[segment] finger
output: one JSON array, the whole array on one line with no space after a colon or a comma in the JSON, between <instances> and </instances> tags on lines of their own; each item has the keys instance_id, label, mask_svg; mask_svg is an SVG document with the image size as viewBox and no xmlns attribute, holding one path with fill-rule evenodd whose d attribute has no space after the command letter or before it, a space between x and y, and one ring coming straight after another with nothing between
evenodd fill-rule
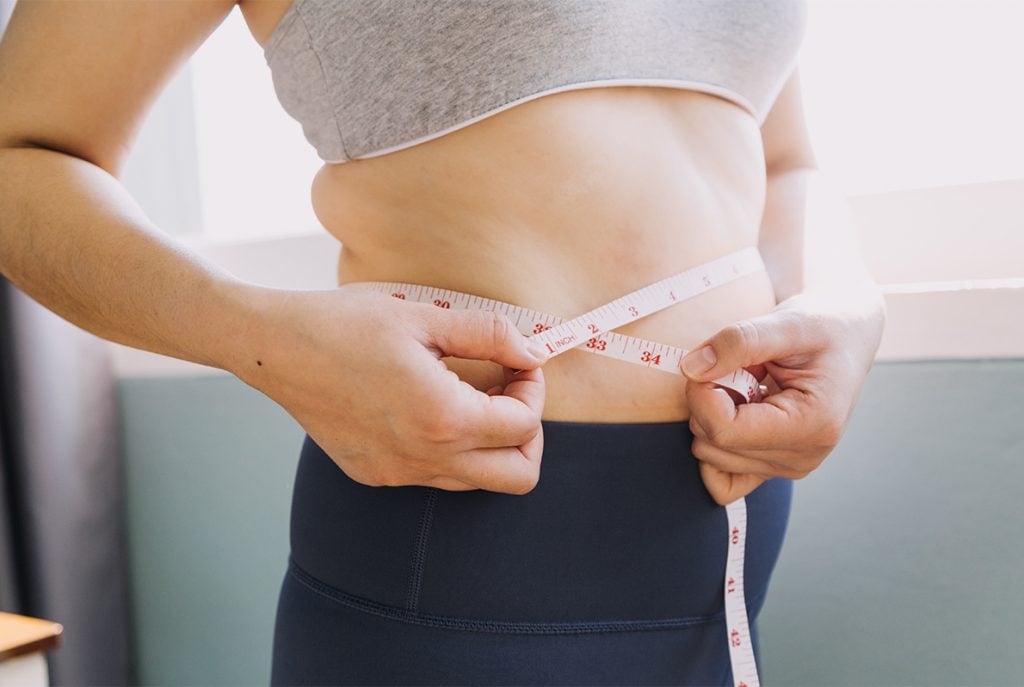
<instances>
[{"instance_id":1,"label":"finger","mask_svg":"<svg viewBox=\"0 0 1024 687\"><path fill-rule=\"evenodd\" d=\"M753 474L768 479L774 477L771 466L764 462L751 457L733 453L719 448L700 438L695 438L691 447L691 452L695 458L725 472L740 474Z\"/></svg>"},{"instance_id":2,"label":"finger","mask_svg":"<svg viewBox=\"0 0 1024 687\"><path fill-rule=\"evenodd\" d=\"M698 381L709 381L726 375L738 369L769 361L773 361L785 366L800 366L810 360L812 352L819 350L826 343L823 329L817 325L815 319L800 310L780 309L766 314L732 323L696 346L680 361L680 369L688 378Z\"/></svg>"},{"instance_id":3,"label":"finger","mask_svg":"<svg viewBox=\"0 0 1024 687\"><path fill-rule=\"evenodd\" d=\"M503 370L504 386L504 394L519 400L535 411L538 417L542 414L546 395L543 370L539 367L531 370L518 370L514 371L506 366Z\"/></svg>"},{"instance_id":4,"label":"finger","mask_svg":"<svg viewBox=\"0 0 1024 687\"><path fill-rule=\"evenodd\" d=\"M468 448L521 447L539 432L545 397L545 389L542 369L525 370L514 376L509 368L504 368L503 373L506 381L500 393L480 393L467 384L472 393L468 391L460 406L463 437Z\"/></svg>"},{"instance_id":5,"label":"finger","mask_svg":"<svg viewBox=\"0 0 1024 687\"><path fill-rule=\"evenodd\" d=\"M483 489L516 494L525 494L535 486L539 476L543 450L543 433L541 419L544 401L544 383L542 369L524 370L515 375L508 367L503 372L505 383L503 395L483 396L484 403L477 407L481 408L479 436L486 437L495 424L491 418L505 407L525 408L529 411L531 420L527 427L525 439L515 438L513 444L474 442L479 447L457 454L446 462L446 470L453 476ZM507 441L499 436L498 441Z\"/></svg>"},{"instance_id":6,"label":"finger","mask_svg":"<svg viewBox=\"0 0 1024 687\"><path fill-rule=\"evenodd\" d=\"M539 431L528 443L521 447L501 448L481 448L459 453L447 462L448 473L452 477L481 489L498 492L521 495L528 493L538 484L543 451L543 432Z\"/></svg>"},{"instance_id":7,"label":"finger","mask_svg":"<svg viewBox=\"0 0 1024 687\"><path fill-rule=\"evenodd\" d=\"M761 461L778 470L785 470L787 465L800 459L806 452L803 446L795 445L795 447L772 447L766 448L762 447L731 449L721 449L756 460ZM696 416L691 415L689 422L690 429L695 438L699 438L715 445L709 438L707 433L700 424ZM717 445L716 448L723 448Z\"/></svg>"},{"instance_id":8,"label":"finger","mask_svg":"<svg viewBox=\"0 0 1024 687\"><path fill-rule=\"evenodd\" d=\"M793 445L809 436L816 424L807 420L814 415L813 403L802 390L789 388L764 397L761 402L736 405L727 392L709 383L690 382L686 386L685 391L689 412L699 425L707 439L717 446L733 450L771 450Z\"/></svg>"},{"instance_id":9,"label":"finger","mask_svg":"<svg viewBox=\"0 0 1024 687\"><path fill-rule=\"evenodd\" d=\"M692 442L691 451L695 458L725 472L737 474L752 474L767 480L776 477L785 477L791 479L801 479L805 474L758 457L736 453L719 448L699 437Z\"/></svg>"},{"instance_id":10,"label":"finger","mask_svg":"<svg viewBox=\"0 0 1024 687\"><path fill-rule=\"evenodd\" d=\"M703 462L700 465L700 474L707 490L715 502L723 507L751 493L765 481L755 475L738 475L721 471Z\"/></svg>"},{"instance_id":11,"label":"finger","mask_svg":"<svg viewBox=\"0 0 1024 687\"><path fill-rule=\"evenodd\" d=\"M546 348L538 342L531 340L520 332L506 315L492 311L470 310L449 310L436 308L429 311L424 332L425 342L438 357L451 356L467 359L488 360L517 369L533 369L549 357Z\"/></svg>"}]
</instances>

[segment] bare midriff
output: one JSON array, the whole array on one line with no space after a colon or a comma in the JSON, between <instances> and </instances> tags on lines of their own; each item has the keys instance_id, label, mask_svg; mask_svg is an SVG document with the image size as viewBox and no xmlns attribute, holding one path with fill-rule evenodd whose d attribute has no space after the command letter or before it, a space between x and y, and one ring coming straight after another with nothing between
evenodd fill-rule
<instances>
[{"instance_id":1,"label":"bare midriff","mask_svg":"<svg viewBox=\"0 0 1024 687\"><path fill-rule=\"evenodd\" d=\"M699 91L657 87L616 86L564 91L528 101L440 137L382 156L323 166L313 179L312 202L319 221L342 245L338 268L338 284L361 281L414 282L475 294L568 318L578 315L646 285L757 242L766 188L764 153L758 124L749 112L729 100ZM663 422L689 419L683 377L572 349L544 363L546 394L543 419L582 422ZM729 323L766 312L777 303L768 274L762 270L617 329L623 333L688 349ZM482 391L502 382L502 368L494 362L444 358L450 369Z\"/></svg>"},{"instance_id":2,"label":"bare midriff","mask_svg":"<svg viewBox=\"0 0 1024 687\"><path fill-rule=\"evenodd\" d=\"M608 87L556 93L525 103L425 143L374 158L322 166L312 185L313 208L324 227L342 243L337 282L404 281L466 292L570 318L648 284L757 242L765 189L763 151L757 122L742 108L714 95L668 88ZM606 422L656 422L688 419L683 378L574 349L549 360L543 368L547 391L543 419ZM759 271L616 330L643 338L689 349L730 322L766 312L776 301L767 273ZM449 368L474 387L484 390L502 381L502 368L494 362L446 358Z\"/></svg>"}]
</instances>

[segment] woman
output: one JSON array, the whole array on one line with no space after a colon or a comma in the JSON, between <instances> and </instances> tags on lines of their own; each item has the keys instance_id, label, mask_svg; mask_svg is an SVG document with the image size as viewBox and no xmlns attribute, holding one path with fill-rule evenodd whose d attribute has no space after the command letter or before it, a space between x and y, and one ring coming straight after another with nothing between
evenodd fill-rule
<instances>
[{"instance_id":1,"label":"woman","mask_svg":"<svg viewBox=\"0 0 1024 687\"><path fill-rule=\"evenodd\" d=\"M274 683L641 683L732 684L722 606L726 505L744 496L749 507L745 579L747 612L755 620L783 539L792 480L809 474L837 444L875 354L884 322L883 300L859 257L841 202L820 183L803 121L796 61L805 12L799 0L623 3L238 1L255 40L263 46L279 97L326 163L313 180L312 201L321 223L344 244L334 291L287 291L243 283L161 236L118 182L135 133L160 88L233 8L235 0L198 3L17 4L0 52L0 104L0 271L44 305L76 324L110 340L228 370L284 407L305 430L292 509L292 556L279 599L273 662ZM368 281L438 286L569 319L658 280L754 246L765 267L617 329L625 334L694 351L682 363L684 378L574 350L548 359L535 357L509 317L480 309L457 310L391 298ZM753 372L769 392L761 402L738 405L712 381L741 368Z\"/></svg>"}]
</instances>

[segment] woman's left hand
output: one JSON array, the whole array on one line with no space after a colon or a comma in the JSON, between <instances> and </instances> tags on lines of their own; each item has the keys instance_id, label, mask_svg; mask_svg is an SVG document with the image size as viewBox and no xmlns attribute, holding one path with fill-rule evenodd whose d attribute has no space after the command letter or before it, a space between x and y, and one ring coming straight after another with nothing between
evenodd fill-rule
<instances>
[{"instance_id":1,"label":"woman's left hand","mask_svg":"<svg viewBox=\"0 0 1024 687\"><path fill-rule=\"evenodd\" d=\"M879 292L868 290L865 297L823 298L800 293L777 304L769 313L730 324L699 344L680 365L687 378L686 397L691 415L689 425L695 437L691 451L700 461L700 474L712 498L723 506L750 493L765 480L775 477L801 479L817 467L838 443L845 430L877 350L885 320L885 306ZM744 367L769 388L762 402L736 404L728 392L710 382ZM702 349L709 345L715 354L715 363L708 367Z\"/></svg>"}]
</instances>

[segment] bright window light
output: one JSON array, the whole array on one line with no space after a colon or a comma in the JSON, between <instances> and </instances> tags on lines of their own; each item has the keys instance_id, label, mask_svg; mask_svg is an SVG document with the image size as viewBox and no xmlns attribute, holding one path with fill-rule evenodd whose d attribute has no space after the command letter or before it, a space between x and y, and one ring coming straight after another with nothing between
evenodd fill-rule
<instances>
[{"instance_id":1,"label":"bright window light","mask_svg":"<svg viewBox=\"0 0 1024 687\"><path fill-rule=\"evenodd\" d=\"M1024 2L1014 0L808 0L808 24L800 60L805 107L818 161L850 196L904 189L1024 178L1024 97L1020 69L1024 62ZM321 228L310 206L309 187L320 162L296 123L282 109L274 94L269 70L237 7L191 59L203 228L211 239L242 240L316 231Z\"/></svg>"},{"instance_id":2,"label":"bright window light","mask_svg":"<svg viewBox=\"0 0 1024 687\"><path fill-rule=\"evenodd\" d=\"M310 200L310 186L321 161L303 136L300 125L285 113L275 96L269 70L259 45L251 35L237 6L193 56L190 63L193 87L201 203L204 231L209 237L228 240L256 239L322 230L313 212Z\"/></svg>"},{"instance_id":3,"label":"bright window light","mask_svg":"<svg viewBox=\"0 0 1024 687\"><path fill-rule=\"evenodd\" d=\"M807 33L800 57L801 80L808 123L819 162L849 194L856 195L910 188L953 185L1024 178L1024 77L1020 71L1024 61L1024 2L1009 0L809 0Z\"/></svg>"}]
</instances>

